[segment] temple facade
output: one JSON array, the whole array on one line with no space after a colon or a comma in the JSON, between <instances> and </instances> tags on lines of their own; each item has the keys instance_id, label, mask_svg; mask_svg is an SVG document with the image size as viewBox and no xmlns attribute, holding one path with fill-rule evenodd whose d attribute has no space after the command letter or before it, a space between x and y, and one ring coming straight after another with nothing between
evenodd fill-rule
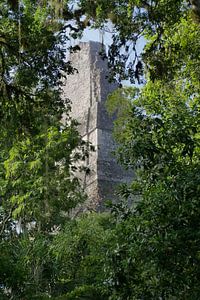
<instances>
[{"instance_id":1,"label":"temple facade","mask_svg":"<svg viewBox=\"0 0 200 300\"><path fill-rule=\"evenodd\" d=\"M118 184L131 180L131 174L119 165L112 153L116 146L112 136L113 120L108 114L105 107L105 103L107 96L117 88L117 85L108 81L108 72L107 61L102 59L99 53L102 49L102 44L95 42L80 43L81 50L71 54L70 59L73 65L78 71L77 73L67 77L66 83L64 89L64 95L72 101L72 117L77 120L80 124L78 128L80 133L84 140L89 141L95 147L95 151L91 151L88 158L85 162L85 166L90 169L89 175L79 175L84 189L88 195L88 201L84 204L88 209L103 210L104 206L105 200L117 201L116 189Z\"/></svg>"}]
</instances>

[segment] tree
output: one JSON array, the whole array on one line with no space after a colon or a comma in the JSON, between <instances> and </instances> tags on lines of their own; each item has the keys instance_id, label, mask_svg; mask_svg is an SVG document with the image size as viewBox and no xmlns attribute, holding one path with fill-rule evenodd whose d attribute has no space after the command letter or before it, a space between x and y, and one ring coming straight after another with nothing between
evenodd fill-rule
<instances>
[{"instance_id":1,"label":"tree","mask_svg":"<svg viewBox=\"0 0 200 300\"><path fill-rule=\"evenodd\" d=\"M32 1L25 0L23 1L1 1L0 8L1 13L0 24L0 73L0 96L0 148L1 152L0 165L0 230L2 255L0 263L0 289L1 297L7 299L21 299L26 296L29 300L34 295L48 296L49 286L54 270L49 261L48 246L52 239L52 234L60 229L66 221L70 212L76 205L84 200L85 196L74 173L77 168L77 161L83 159L87 156L87 150L76 128L77 122L69 117L70 103L69 99L62 99L62 84L64 76L75 72L70 63L65 61L66 55L66 37L65 26L57 16L57 8L51 7L50 2ZM65 112L66 118L66 124L61 124L61 117ZM69 34L75 34L72 26ZM68 19L72 17L69 10ZM31 270L27 269L31 262ZM42 284L44 289L41 293ZM67 7L64 12L67 14Z\"/></svg>"},{"instance_id":2,"label":"tree","mask_svg":"<svg viewBox=\"0 0 200 300\"><path fill-rule=\"evenodd\" d=\"M118 158L127 166L133 168L137 176L133 183L122 190L122 195L126 198L139 196L140 200L128 214L119 210L118 217L121 216L121 221L118 221L116 249L110 253L111 258L111 268L115 268L114 277L116 284L114 290L117 294L116 299L155 299L198 299L199 292L199 286L196 280L200 274L198 265L199 257L198 245L199 241L199 149L199 111L196 106L197 99L188 100L188 96L179 84L171 88L170 84L157 81L153 83L149 82L133 102L128 98L123 99L129 103L124 106L127 113L123 115L117 104L121 117L116 123L116 130L120 147L118 151Z\"/></svg>"},{"instance_id":3,"label":"tree","mask_svg":"<svg viewBox=\"0 0 200 300\"><path fill-rule=\"evenodd\" d=\"M112 234L114 229L112 216L107 213L91 213L83 215L72 222L68 223L62 232L56 236L51 246L52 257L56 260L56 265L58 269L57 276L57 284L63 287L62 296L58 297L58 299L93 299L101 300L102 299L108 299L109 295L109 286L106 280L107 280L104 269L106 267L105 262L105 254L113 238Z\"/></svg>"},{"instance_id":4,"label":"tree","mask_svg":"<svg viewBox=\"0 0 200 300\"><path fill-rule=\"evenodd\" d=\"M153 12L154 27L151 25L146 36L147 42L141 57L146 65L145 70L146 84L140 91L128 89L120 90L110 97L110 102L107 106L112 110L118 112L119 117L115 125L115 135L120 146L117 152L118 159L126 166L133 169L136 174L136 180L128 187L123 186L121 192L125 199L132 198L139 196L140 200L128 214L118 208L117 240L115 250L110 252L110 268L115 270L112 278L115 283L113 287L113 299L198 299L200 293L198 283L196 279L199 275L199 185L200 181L199 172L200 165L199 156L200 151L199 128L199 62L198 55L199 43L197 37L199 33L199 24L194 22L184 1L176 2L171 8L171 13L157 16L157 12L162 8L164 13L170 1L160 1Z\"/></svg>"},{"instance_id":5,"label":"tree","mask_svg":"<svg viewBox=\"0 0 200 300\"><path fill-rule=\"evenodd\" d=\"M63 74L70 74L74 71L69 62L65 62L66 53L64 26L59 21L51 17L51 7L46 7L36 1L21 1L16 9L13 1L10 6L6 1L1 4L2 17L1 22L1 103L1 130L0 134L1 144L1 203L5 209L11 211L14 218L21 218L25 222L37 221L37 226L44 223L50 227L57 224L58 211L67 212L83 199L77 180L72 175L76 160L83 158L87 153L81 153L77 148L85 147L76 129L76 122L70 119L69 114L70 107L68 99L61 99ZM61 124L61 116L66 113L66 124ZM59 200L59 208L56 206ZM37 47L34 46L37 40Z\"/></svg>"},{"instance_id":6,"label":"tree","mask_svg":"<svg viewBox=\"0 0 200 300\"><path fill-rule=\"evenodd\" d=\"M113 41L108 52L109 64L113 75L119 80L128 78L133 82L135 81L140 83L143 74L152 78L169 77L168 72L173 73L172 66L177 65L172 59L173 55L182 53L185 51L179 51L179 45L171 44L169 38L177 29L182 22L188 23L188 32L190 36L190 28L198 27L198 20L193 19L194 14L198 16L199 1L188 1L182 0L176 1L168 0L160 1L156 0L152 1L137 0L111 1L105 1L99 0L95 1L79 0L79 5L84 11L84 13L92 23L94 27L100 27L106 31L109 27L108 22L112 21L112 37ZM142 36L146 41L146 46L142 53L138 53L136 45Z\"/></svg>"},{"instance_id":7,"label":"tree","mask_svg":"<svg viewBox=\"0 0 200 300\"><path fill-rule=\"evenodd\" d=\"M48 2L24 1L22 6L16 5L17 1L3 2L0 7L4 17L0 20L3 29L1 35L1 95L1 159L2 235L1 246L3 255L0 261L1 293L3 298L54 299L92 299L96 298L114 300L127 299L198 299L200 293L198 281L199 275L199 154L200 150L199 133L199 39L198 2L177 1L167 0L160 1L126 0L122 1L80 0L73 6L73 1L68 1L63 5L56 5L56 9ZM111 96L107 107L118 114L114 133L119 144L116 155L125 166L133 169L137 176L131 185L123 185L121 189L122 202L112 206L112 215L88 215L68 223L65 217L70 208L75 206L80 198L75 179L70 176L73 167L72 154L78 146L82 147L74 122L69 119L65 128L60 125L60 117L65 110L60 97L61 72L73 72L73 68L64 62L65 27L70 28L72 36L77 35L88 25L102 27L109 19L113 22L113 42L109 49L109 62L113 76L119 80L127 78L146 85L140 89L120 89ZM136 52L136 42L142 35L147 41L141 55ZM23 234L17 235L13 230L14 222L21 219L24 225ZM130 208L126 203L130 198L139 200ZM82 155L77 151L74 161ZM38 48L33 47L37 36ZM30 229L24 229L30 224Z\"/></svg>"}]
</instances>

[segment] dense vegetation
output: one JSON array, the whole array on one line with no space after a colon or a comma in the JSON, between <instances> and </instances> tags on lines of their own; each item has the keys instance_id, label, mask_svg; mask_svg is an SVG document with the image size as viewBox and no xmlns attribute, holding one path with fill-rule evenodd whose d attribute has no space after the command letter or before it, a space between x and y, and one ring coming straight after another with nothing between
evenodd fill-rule
<instances>
[{"instance_id":1,"label":"dense vegetation","mask_svg":"<svg viewBox=\"0 0 200 300\"><path fill-rule=\"evenodd\" d=\"M200 288L198 280L200 273L200 102L200 62L199 58L200 42L200 29L199 25L200 7L199 1L169 0L130 0L28 1L3 1L0 5L0 126L0 236L0 299L106 299L111 300L170 299L188 299L195 300L200 298ZM107 54L112 77L120 81L127 78L136 83L143 83L141 88L121 88L109 97L107 105L110 113L116 113L118 117L115 123L114 135L119 144L116 155L121 163L134 170L136 177L130 185L125 184L120 188L121 202L111 206L110 212L85 214L74 219L70 219L70 211L86 198L74 173L78 161L88 156L87 150L76 129L76 121L70 118L70 100L61 99L63 76L74 73L73 66L65 61L67 42L81 35L85 27L105 28L111 20L113 29L113 42ZM142 53L138 55L136 44L141 37L147 41ZM67 116L65 125L60 122L63 112ZM72 52L78 48L67 47ZM131 198L134 205L128 207Z\"/></svg>"}]
</instances>

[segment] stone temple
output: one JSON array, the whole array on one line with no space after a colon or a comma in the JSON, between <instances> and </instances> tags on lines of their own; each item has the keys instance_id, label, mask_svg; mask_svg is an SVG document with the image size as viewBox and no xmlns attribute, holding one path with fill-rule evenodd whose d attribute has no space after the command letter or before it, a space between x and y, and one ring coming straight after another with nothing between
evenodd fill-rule
<instances>
[{"instance_id":1,"label":"stone temple","mask_svg":"<svg viewBox=\"0 0 200 300\"><path fill-rule=\"evenodd\" d=\"M64 95L72 101L72 117L80 123L79 127L79 131L84 140L91 142L95 146L95 151L90 153L85 165L90 169L89 175L81 177L82 184L84 189L88 195L88 200L85 205L87 209L103 210L105 200L111 200L116 201L117 197L115 192L116 188L120 183L130 181L131 177L130 172L125 171L117 162L112 153L116 146L112 137L113 119L109 117L106 111L105 104L108 95L117 88L117 84L110 84L107 78L108 72L107 61L102 59L99 53L102 48L102 44L95 42L80 43L81 50L71 54L70 59L73 65L79 72L68 77L64 89Z\"/></svg>"}]
</instances>

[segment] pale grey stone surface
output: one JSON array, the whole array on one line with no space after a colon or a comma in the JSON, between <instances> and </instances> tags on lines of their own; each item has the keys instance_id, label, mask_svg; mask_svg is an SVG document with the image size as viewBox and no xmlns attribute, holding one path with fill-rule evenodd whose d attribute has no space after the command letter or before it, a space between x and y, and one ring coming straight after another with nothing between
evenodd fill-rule
<instances>
[{"instance_id":1,"label":"pale grey stone surface","mask_svg":"<svg viewBox=\"0 0 200 300\"><path fill-rule=\"evenodd\" d=\"M86 177L82 175L81 180L84 187L88 194L88 201L86 205L90 209L95 209L99 210L103 209L104 200L108 199L116 201L117 198L115 190L116 186L120 183L130 181L133 173L123 170L116 161L112 153L116 146L113 140L112 135L113 120L108 115L105 108L105 101L109 93L116 89L118 85L109 83L107 77L108 74L107 61L102 59L98 52L102 49L102 44L95 42L80 43L81 50L71 55L70 59L73 66L78 69L78 73L68 77L64 89L64 96L68 98L72 101L72 117L78 120L80 124L79 131L84 139L91 142L96 148L96 152L91 152L85 164L90 168L90 175Z\"/></svg>"}]
</instances>

